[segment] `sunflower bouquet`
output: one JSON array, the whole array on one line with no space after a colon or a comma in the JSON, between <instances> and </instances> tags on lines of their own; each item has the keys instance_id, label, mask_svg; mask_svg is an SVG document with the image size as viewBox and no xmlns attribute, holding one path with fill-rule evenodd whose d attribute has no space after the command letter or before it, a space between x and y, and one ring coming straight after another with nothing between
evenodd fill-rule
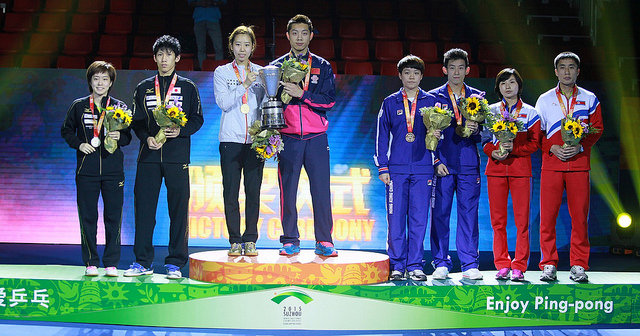
<instances>
[{"instance_id":1,"label":"sunflower bouquet","mask_svg":"<svg viewBox=\"0 0 640 336\"><path fill-rule=\"evenodd\" d=\"M461 113L466 120L474 121L480 124L484 121L490 110L489 108L488 101L484 98L484 94L480 95L476 94L472 94L469 98L462 98L458 101L458 105ZM456 128L456 132L459 136L464 137L470 137L472 133L467 126L465 121L465 125L461 125Z\"/></svg>"},{"instance_id":2,"label":"sunflower bouquet","mask_svg":"<svg viewBox=\"0 0 640 336\"><path fill-rule=\"evenodd\" d=\"M282 81L289 83L299 83L306 77L309 67L306 61L300 59L296 57L284 60L281 65L282 73ZM292 97L284 91L281 94L281 99L283 103L287 104L291 101Z\"/></svg>"},{"instance_id":3,"label":"sunflower bouquet","mask_svg":"<svg viewBox=\"0 0 640 336\"><path fill-rule=\"evenodd\" d=\"M116 131L128 128L132 121L132 111L123 105L124 106L108 106L106 109L105 120L104 124L107 131L108 132ZM118 146L117 141L112 138L107 136L104 141L104 145L106 150L110 153L114 153Z\"/></svg>"},{"instance_id":4,"label":"sunflower bouquet","mask_svg":"<svg viewBox=\"0 0 640 336\"><path fill-rule=\"evenodd\" d=\"M423 118L423 122L427 129L427 133L425 139L425 145L428 150L435 151L437 147L439 138L434 135L435 131L442 130L449 126L454 115L451 110L442 108L440 103L436 103L436 105L432 107L424 107L420 108L420 112Z\"/></svg>"},{"instance_id":5,"label":"sunflower bouquet","mask_svg":"<svg viewBox=\"0 0 640 336\"><path fill-rule=\"evenodd\" d=\"M257 157L263 161L272 158L278 159L276 155L284 149L284 145L281 138L279 131L272 129L267 129L261 130L261 122L257 119L249 129L249 134L251 135L252 143L251 148L255 150Z\"/></svg>"},{"instance_id":6,"label":"sunflower bouquet","mask_svg":"<svg viewBox=\"0 0 640 336\"><path fill-rule=\"evenodd\" d=\"M582 139L587 135L593 133L597 133L601 130L591 126L591 124L587 124L576 118L570 116L566 116L561 123L561 132L562 138L564 142L563 147L572 146L579 144Z\"/></svg>"},{"instance_id":7,"label":"sunflower bouquet","mask_svg":"<svg viewBox=\"0 0 640 336\"><path fill-rule=\"evenodd\" d=\"M494 114L490 113L486 116L486 121L484 125L496 138L500 142L499 151L500 156L509 152L501 146L503 143L512 142L515 138L518 132L525 129L523 122L518 120L507 113Z\"/></svg>"},{"instance_id":8,"label":"sunflower bouquet","mask_svg":"<svg viewBox=\"0 0 640 336\"><path fill-rule=\"evenodd\" d=\"M154 136L157 143L164 144L167 139L164 130L171 127L183 127L187 124L187 119L185 114L181 107L176 104L170 104L164 105L156 107L152 112L157 125L161 127L160 131Z\"/></svg>"}]
</instances>

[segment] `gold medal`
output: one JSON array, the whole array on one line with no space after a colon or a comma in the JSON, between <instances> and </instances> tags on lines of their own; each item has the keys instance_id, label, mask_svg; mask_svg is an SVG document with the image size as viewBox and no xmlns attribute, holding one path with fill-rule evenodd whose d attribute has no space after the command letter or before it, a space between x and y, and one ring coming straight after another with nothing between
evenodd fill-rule
<instances>
[{"instance_id":1,"label":"gold medal","mask_svg":"<svg viewBox=\"0 0 640 336\"><path fill-rule=\"evenodd\" d=\"M93 137L90 142L91 146L93 146L95 148L99 147L101 143L100 139L97 137Z\"/></svg>"},{"instance_id":2,"label":"gold medal","mask_svg":"<svg viewBox=\"0 0 640 336\"><path fill-rule=\"evenodd\" d=\"M411 132L410 132L406 134L405 139L407 142L411 143L415 141L415 134Z\"/></svg>"},{"instance_id":3,"label":"gold medal","mask_svg":"<svg viewBox=\"0 0 640 336\"><path fill-rule=\"evenodd\" d=\"M243 114L248 114L250 112L250 108L248 104L244 103L246 104L242 104L240 110Z\"/></svg>"}]
</instances>

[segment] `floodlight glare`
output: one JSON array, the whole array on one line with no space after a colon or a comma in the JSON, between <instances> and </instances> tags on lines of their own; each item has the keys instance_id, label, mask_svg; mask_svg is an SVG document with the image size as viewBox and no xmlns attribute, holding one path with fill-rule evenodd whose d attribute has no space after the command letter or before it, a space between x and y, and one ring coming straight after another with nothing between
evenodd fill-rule
<instances>
[{"instance_id":1,"label":"floodlight glare","mask_svg":"<svg viewBox=\"0 0 640 336\"><path fill-rule=\"evenodd\" d=\"M620 213L617 217L617 224L622 228L627 228L631 225L632 221L632 220L631 216L627 213Z\"/></svg>"}]
</instances>

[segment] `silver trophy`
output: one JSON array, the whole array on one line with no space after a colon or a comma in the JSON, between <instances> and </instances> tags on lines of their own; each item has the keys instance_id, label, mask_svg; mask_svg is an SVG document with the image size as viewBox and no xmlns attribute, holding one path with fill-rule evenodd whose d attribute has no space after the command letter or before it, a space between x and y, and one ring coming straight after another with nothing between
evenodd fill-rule
<instances>
[{"instance_id":1,"label":"silver trophy","mask_svg":"<svg viewBox=\"0 0 640 336\"><path fill-rule=\"evenodd\" d=\"M280 79L281 77L281 67L270 65L263 68L259 71L259 77L269 99L262 104L262 115L261 119L262 125L262 129L281 129L286 126L283 113L282 102L276 98Z\"/></svg>"}]
</instances>

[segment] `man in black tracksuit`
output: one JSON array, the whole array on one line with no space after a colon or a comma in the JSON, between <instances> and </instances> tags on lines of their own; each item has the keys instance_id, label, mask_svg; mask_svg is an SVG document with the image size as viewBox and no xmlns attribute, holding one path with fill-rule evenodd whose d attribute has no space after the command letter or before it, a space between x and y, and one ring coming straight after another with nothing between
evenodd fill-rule
<instances>
[{"instance_id":1,"label":"man in black tracksuit","mask_svg":"<svg viewBox=\"0 0 640 336\"><path fill-rule=\"evenodd\" d=\"M203 123L203 116L197 87L190 79L175 75L175 64L180 58L180 45L177 39L166 35L159 38L153 46L154 59L158 65L158 74L139 83L134 94L134 113L132 127L140 141L140 147L134 192L135 196L135 236L134 251L137 261L125 272L124 276L135 276L153 273L152 262L154 258L153 231L156 223L155 218L159 193L163 177L165 181L170 222L169 255L164 259L168 278L173 279L182 277L180 270L188 261L188 205L190 193L189 184L190 136L199 130ZM167 139L165 143L158 143L153 137L161 130L154 118L152 110L160 104L181 106L188 120L182 128L176 127L163 130Z\"/></svg>"},{"instance_id":2,"label":"man in black tracksuit","mask_svg":"<svg viewBox=\"0 0 640 336\"><path fill-rule=\"evenodd\" d=\"M115 79L116 71L112 64L102 61L96 61L87 69L87 78L91 95L75 100L69 109L61 128L61 134L69 146L76 150L77 163L76 172L76 180L78 215L80 221L82 258L87 269L85 273L88 276L98 276L97 269L100 265L100 258L97 252L97 242L98 200L101 193L103 200L103 219L105 227L105 246L103 261L107 276L117 276L117 268L120 258L120 234L122 215L124 179L122 146L128 145L132 139L129 128L105 134L104 127L96 126L101 115L103 120L107 105L125 107L124 103L107 95ZM106 135L117 140L118 147L111 155L103 146Z\"/></svg>"}]
</instances>

